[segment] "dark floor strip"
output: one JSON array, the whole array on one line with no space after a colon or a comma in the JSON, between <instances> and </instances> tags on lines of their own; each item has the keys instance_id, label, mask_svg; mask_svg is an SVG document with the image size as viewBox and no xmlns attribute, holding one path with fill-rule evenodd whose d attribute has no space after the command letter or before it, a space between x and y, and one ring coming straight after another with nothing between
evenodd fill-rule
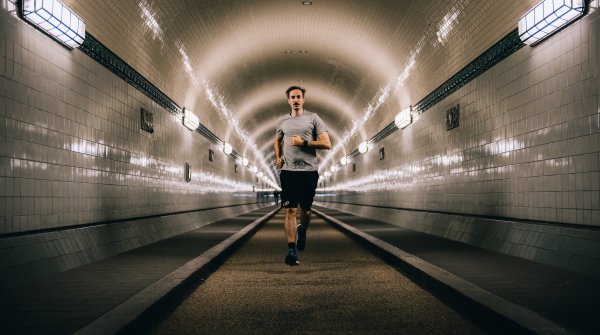
<instances>
[{"instance_id":1,"label":"dark floor strip","mask_svg":"<svg viewBox=\"0 0 600 335\"><path fill-rule=\"evenodd\" d=\"M510 303L531 311L569 331L580 334L595 334L600 327L600 309L597 304L600 299L600 285L598 279L558 268L494 252L438 237L405 229L394 225L321 207L317 207L322 213L336 219L365 234L389 245L394 249L403 251L406 257L412 256L443 270ZM541 328L539 332L546 333Z\"/></svg>"},{"instance_id":2,"label":"dark floor strip","mask_svg":"<svg viewBox=\"0 0 600 335\"><path fill-rule=\"evenodd\" d=\"M0 322L3 332L10 334L71 334L103 315L104 320L89 327L90 333L115 333L158 300L161 294L165 294L205 265L225 251L253 229L276 213L278 209L272 206L233 218L224 220L207 225L193 231L161 241L100 261L19 285L0 291ZM120 307L117 317L112 311Z\"/></svg>"}]
</instances>

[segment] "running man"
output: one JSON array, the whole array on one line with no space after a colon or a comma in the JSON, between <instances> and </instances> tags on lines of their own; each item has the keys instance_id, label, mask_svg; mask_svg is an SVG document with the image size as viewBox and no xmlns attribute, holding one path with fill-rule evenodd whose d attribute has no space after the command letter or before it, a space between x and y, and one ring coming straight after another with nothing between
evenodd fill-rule
<instances>
[{"instance_id":1,"label":"running man","mask_svg":"<svg viewBox=\"0 0 600 335\"><path fill-rule=\"evenodd\" d=\"M311 209L318 181L318 161L316 149L331 149L331 143L325 125L318 115L304 110L305 94L305 89L297 86L291 86L286 91L288 102L291 108L291 112L280 117L277 123L274 144L275 155L277 168L280 169L281 195L282 205L285 209L285 217L284 226L285 234L288 244L288 252L285 258L285 263L291 266L299 265L296 249L303 252L306 242L306 234L311 218ZM301 224L297 224L296 216L298 204L300 208Z\"/></svg>"}]
</instances>

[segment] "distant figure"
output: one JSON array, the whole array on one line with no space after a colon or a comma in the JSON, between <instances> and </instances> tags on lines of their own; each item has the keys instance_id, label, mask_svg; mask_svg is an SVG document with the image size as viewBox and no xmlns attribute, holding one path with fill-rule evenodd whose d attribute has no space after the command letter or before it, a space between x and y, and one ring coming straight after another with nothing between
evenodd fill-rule
<instances>
[{"instance_id":1,"label":"distant figure","mask_svg":"<svg viewBox=\"0 0 600 335\"><path fill-rule=\"evenodd\" d=\"M280 117L277 122L274 146L277 168L280 169L281 195L282 206L285 210L284 230L288 245L288 251L284 262L292 267L299 264L296 248L300 251L304 250L306 242L306 232L311 220L311 209L318 181L318 160L315 149L331 149L331 143L325 126L319 115L303 110L305 89L297 86L291 86L286 91L288 102L291 108L291 112ZM296 216L298 204L300 205L301 223L297 225Z\"/></svg>"},{"instance_id":2,"label":"distant figure","mask_svg":"<svg viewBox=\"0 0 600 335\"><path fill-rule=\"evenodd\" d=\"M279 195L280 197L279 191L275 190L274 189L273 195L276 206L279 202Z\"/></svg>"}]
</instances>

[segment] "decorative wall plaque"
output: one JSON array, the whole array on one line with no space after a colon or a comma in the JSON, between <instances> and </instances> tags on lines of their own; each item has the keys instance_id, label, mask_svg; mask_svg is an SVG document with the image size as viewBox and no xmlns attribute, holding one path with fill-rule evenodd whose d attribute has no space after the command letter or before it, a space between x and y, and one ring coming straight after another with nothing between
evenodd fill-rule
<instances>
[{"instance_id":1,"label":"decorative wall plaque","mask_svg":"<svg viewBox=\"0 0 600 335\"><path fill-rule=\"evenodd\" d=\"M191 167L189 163L187 161L185 164L185 180L186 182L190 182L191 180Z\"/></svg>"},{"instance_id":2,"label":"decorative wall plaque","mask_svg":"<svg viewBox=\"0 0 600 335\"><path fill-rule=\"evenodd\" d=\"M153 127L153 116L151 112L146 110L143 108L141 108L141 126L142 130L152 133L154 132Z\"/></svg>"},{"instance_id":3,"label":"decorative wall plaque","mask_svg":"<svg viewBox=\"0 0 600 335\"><path fill-rule=\"evenodd\" d=\"M211 149L209 149L209 153L208 157L209 161L213 162L214 160L214 151Z\"/></svg>"},{"instance_id":4,"label":"decorative wall plaque","mask_svg":"<svg viewBox=\"0 0 600 335\"><path fill-rule=\"evenodd\" d=\"M383 147L379 149L379 160L383 160L385 157L385 152Z\"/></svg>"},{"instance_id":5,"label":"decorative wall plaque","mask_svg":"<svg viewBox=\"0 0 600 335\"><path fill-rule=\"evenodd\" d=\"M453 107L446 111L446 119L445 117L446 125L446 130L450 130L455 128L459 126L459 105L457 105Z\"/></svg>"}]
</instances>

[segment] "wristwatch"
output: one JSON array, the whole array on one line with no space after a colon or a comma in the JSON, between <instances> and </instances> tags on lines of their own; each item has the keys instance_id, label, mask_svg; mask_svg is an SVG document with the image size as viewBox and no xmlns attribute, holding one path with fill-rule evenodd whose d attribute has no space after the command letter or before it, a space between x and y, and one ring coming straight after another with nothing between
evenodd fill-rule
<instances>
[{"instance_id":1,"label":"wristwatch","mask_svg":"<svg viewBox=\"0 0 600 335\"><path fill-rule=\"evenodd\" d=\"M308 147L308 141L306 140L304 140L302 144L303 147Z\"/></svg>"}]
</instances>

